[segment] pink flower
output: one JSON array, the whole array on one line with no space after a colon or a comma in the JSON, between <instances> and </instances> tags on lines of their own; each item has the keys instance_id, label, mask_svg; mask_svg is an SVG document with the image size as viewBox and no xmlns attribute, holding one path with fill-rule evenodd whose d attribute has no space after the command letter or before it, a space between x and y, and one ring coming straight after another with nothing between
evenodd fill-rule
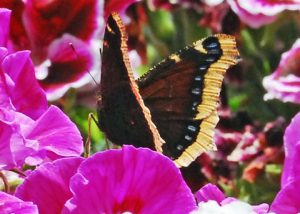
<instances>
[{"instance_id":1,"label":"pink flower","mask_svg":"<svg viewBox=\"0 0 300 214\"><path fill-rule=\"evenodd\" d=\"M269 16L277 15L279 13L285 10L300 10L300 1L298 0L250 0L246 1L240 0L236 0L241 7L247 10L252 14L256 14L260 13Z\"/></svg>"},{"instance_id":2,"label":"pink flower","mask_svg":"<svg viewBox=\"0 0 300 214\"><path fill-rule=\"evenodd\" d=\"M246 203L234 198L230 197L226 197L222 191L216 186L212 184L208 184L203 187L196 193L196 198L198 203L198 209L191 213L196 214L222 213L226 214L233 213L247 214L251 214L255 213L260 214L268 213L269 208L269 204L263 204L252 206Z\"/></svg>"},{"instance_id":3,"label":"pink flower","mask_svg":"<svg viewBox=\"0 0 300 214\"><path fill-rule=\"evenodd\" d=\"M263 84L268 92L264 97L265 100L274 99L274 98L282 100L284 102L289 102L300 103L300 65L299 61L300 53L300 38L294 44L290 50L282 54L281 59L279 65L272 75L267 76L263 80Z\"/></svg>"},{"instance_id":4,"label":"pink flower","mask_svg":"<svg viewBox=\"0 0 300 214\"><path fill-rule=\"evenodd\" d=\"M17 188L16 196L24 200L34 202L41 213L80 213L84 212L89 213L122 213L126 212L137 213L188 213L195 208L195 204L194 197L182 178L179 169L178 170L170 159L148 149L142 148L137 149L131 146L124 146L122 150L109 150L104 152L100 152L85 160L81 158L66 158L42 165L26 178L24 183Z\"/></svg>"},{"instance_id":5,"label":"pink flower","mask_svg":"<svg viewBox=\"0 0 300 214\"><path fill-rule=\"evenodd\" d=\"M4 48L0 48L0 96L1 100L0 105L0 169L11 169L15 167L21 167L25 164L32 165L36 165L43 162L67 156L79 156L83 151L82 138L78 129L60 109L54 106L48 106L45 94L35 78L33 65L29 56L30 52L26 51L22 51L12 54L8 54L8 50Z\"/></svg>"},{"instance_id":6,"label":"pink flower","mask_svg":"<svg viewBox=\"0 0 300 214\"><path fill-rule=\"evenodd\" d=\"M298 113L292 120L290 124L287 128L284 136L285 158L283 171L281 183L281 189L274 200L271 206L271 210L277 213L288 213L286 214L299 213L300 211L300 203L299 205L300 197L299 193L300 185L300 168L299 164L300 158L300 135L299 131L300 121L300 113Z\"/></svg>"},{"instance_id":7,"label":"pink flower","mask_svg":"<svg viewBox=\"0 0 300 214\"><path fill-rule=\"evenodd\" d=\"M252 11L253 6L252 6L249 8L242 7L244 1L236 0L227 0L228 4L230 5L232 10L238 15L242 22L246 23L248 25L253 28L258 28L264 25L269 24L275 21L277 17L274 15L266 15L260 11ZM256 0L254 0L246 1L250 4L256 2L254 1Z\"/></svg>"},{"instance_id":8,"label":"pink flower","mask_svg":"<svg viewBox=\"0 0 300 214\"><path fill-rule=\"evenodd\" d=\"M276 20L278 14L285 10L300 10L300 0L290 0L286 1L278 0L246 0L248 1L242 0L228 0L228 2L234 12L239 16L242 21L253 28L257 28L270 23Z\"/></svg>"},{"instance_id":9,"label":"pink flower","mask_svg":"<svg viewBox=\"0 0 300 214\"><path fill-rule=\"evenodd\" d=\"M22 214L26 213L27 214L38 214L38 210L36 205L35 205L31 202L25 202L11 195L7 194L3 192L0 192L0 213L7 213Z\"/></svg>"}]
</instances>

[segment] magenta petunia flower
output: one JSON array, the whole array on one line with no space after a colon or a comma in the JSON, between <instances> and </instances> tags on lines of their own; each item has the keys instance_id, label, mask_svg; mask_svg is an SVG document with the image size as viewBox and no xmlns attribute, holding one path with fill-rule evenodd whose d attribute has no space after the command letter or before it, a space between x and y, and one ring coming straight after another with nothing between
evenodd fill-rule
<instances>
[{"instance_id":1,"label":"magenta petunia flower","mask_svg":"<svg viewBox=\"0 0 300 214\"><path fill-rule=\"evenodd\" d=\"M0 213L6 214L10 213L19 214L38 214L38 210L36 205L35 205L31 202L25 202L13 196L3 192L0 192Z\"/></svg>"},{"instance_id":2,"label":"magenta petunia flower","mask_svg":"<svg viewBox=\"0 0 300 214\"><path fill-rule=\"evenodd\" d=\"M292 120L290 124L286 129L284 137L285 156L284 166L281 181L281 189L275 198L271 206L271 210L277 213L300 213L300 203L299 205L300 197L299 193L300 185L300 168L299 164L300 158L300 135L299 131L300 123L300 113L298 113Z\"/></svg>"},{"instance_id":3,"label":"magenta petunia flower","mask_svg":"<svg viewBox=\"0 0 300 214\"><path fill-rule=\"evenodd\" d=\"M241 201L235 198L230 197L226 197L222 191L216 186L212 184L207 184L200 189L196 194L196 198L198 203L198 209L191 213L196 214L222 213L227 214L232 213L251 214L255 213L260 214L264 214L268 213L269 205L264 203L259 205L252 206L249 204Z\"/></svg>"},{"instance_id":4,"label":"magenta petunia flower","mask_svg":"<svg viewBox=\"0 0 300 214\"><path fill-rule=\"evenodd\" d=\"M41 213L121 213L127 212L136 213L188 213L195 209L196 204L193 195L181 176L179 169L175 166L171 160L162 155L145 148L135 148L131 146L125 146L120 150L109 150L104 152L100 152L85 160L78 158L66 158L42 165L26 178L24 183L19 186L16 192L16 196L26 201L31 201L36 204Z\"/></svg>"},{"instance_id":5,"label":"magenta petunia flower","mask_svg":"<svg viewBox=\"0 0 300 214\"><path fill-rule=\"evenodd\" d=\"M30 57L30 52L26 51L22 51L12 54L8 54L8 50L4 48L0 48L0 96L1 100L0 105L0 143L0 169L11 169L15 167L21 167L24 163L30 165L36 165L45 161L54 160L61 157L70 156L79 156L83 150L83 145L82 138L78 129L60 109L54 106L48 107L46 96L35 78L34 69Z\"/></svg>"},{"instance_id":6,"label":"magenta petunia flower","mask_svg":"<svg viewBox=\"0 0 300 214\"><path fill-rule=\"evenodd\" d=\"M265 100L274 99L274 98L282 100L284 102L289 102L300 103L300 65L299 61L300 53L300 38L294 44L290 50L282 54L281 59L279 65L272 75L267 76L263 80L263 86L267 89L267 93L264 97Z\"/></svg>"}]
</instances>

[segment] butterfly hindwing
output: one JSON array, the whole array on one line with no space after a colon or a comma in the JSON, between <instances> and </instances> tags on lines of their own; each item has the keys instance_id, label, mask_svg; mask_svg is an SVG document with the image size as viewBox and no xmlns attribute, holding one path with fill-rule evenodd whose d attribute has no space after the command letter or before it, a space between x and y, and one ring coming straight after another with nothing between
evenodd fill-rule
<instances>
[{"instance_id":1,"label":"butterfly hindwing","mask_svg":"<svg viewBox=\"0 0 300 214\"><path fill-rule=\"evenodd\" d=\"M151 113L153 122L157 127L161 136L166 142L163 146L163 153L175 160L176 164L180 166L186 166L204 151L216 149L213 140L214 129L218 121L218 117L216 113L216 109L221 86L224 75L229 66L235 64L238 55L234 38L226 35L215 35L199 41L192 46L187 47L163 61L138 80L139 89L145 104L149 109Z\"/></svg>"}]
</instances>

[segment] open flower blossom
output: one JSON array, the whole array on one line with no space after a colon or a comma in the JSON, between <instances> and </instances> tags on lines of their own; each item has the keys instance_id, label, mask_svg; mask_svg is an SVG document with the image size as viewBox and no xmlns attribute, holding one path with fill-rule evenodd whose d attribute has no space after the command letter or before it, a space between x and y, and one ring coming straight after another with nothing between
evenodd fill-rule
<instances>
[{"instance_id":1,"label":"open flower blossom","mask_svg":"<svg viewBox=\"0 0 300 214\"><path fill-rule=\"evenodd\" d=\"M286 157L285 158L283 171L281 181L281 189L274 200L271 206L271 210L277 213L284 213L291 214L300 212L300 203L299 205L300 197L299 193L300 185L300 168L299 164L300 160L300 134L299 130L300 124L300 113L298 113L292 120L290 124L285 131L284 140L285 153Z\"/></svg>"},{"instance_id":2,"label":"open flower blossom","mask_svg":"<svg viewBox=\"0 0 300 214\"><path fill-rule=\"evenodd\" d=\"M0 192L0 213L7 213L22 214L26 213L27 214L38 214L38 210L36 205L35 205L31 202L25 202L18 198L3 192Z\"/></svg>"},{"instance_id":3,"label":"open flower blossom","mask_svg":"<svg viewBox=\"0 0 300 214\"><path fill-rule=\"evenodd\" d=\"M257 28L270 23L276 20L278 14L285 10L300 10L300 1L298 0L285 1L277 0L273 1L265 0L246 0L248 1L240 0L228 0L227 2L229 3L233 11L239 16L242 21L253 28Z\"/></svg>"},{"instance_id":4,"label":"open flower blossom","mask_svg":"<svg viewBox=\"0 0 300 214\"><path fill-rule=\"evenodd\" d=\"M169 158L145 148L135 148L131 146L123 146L123 149L115 149L97 153L87 159L79 158L66 158L42 165L32 172L18 188L15 195L21 199L27 201L31 201L37 205L40 213L122 213L126 212L137 213L188 213L196 208L196 204L193 195L182 178L179 170Z\"/></svg>"},{"instance_id":5,"label":"open flower blossom","mask_svg":"<svg viewBox=\"0 0 300 214\"><path fill-rule=\"evenodd\" d=\"M260 214L268 213L269 208L269 204L263 204L252 206L247 203L231 197L226 197L222 191L216 186L212 184L208 184L203 187L196 193L196 197L198 204L198 209L192 212L194 214L204 214L217 213L228 214L232 213L247 214L251 214L255 213Z\"/></svg>"},{"instance_id":6,"label":"open flower blossom","mask_svg":"<svg viewBox=\"0 0 300 214\"><path fill-rule=\"evenodd\" d=\"M274 73L264 78L263 84L267 91L267 93L264 97L265 100L274 99L274 98L282 100L284 102L289 102L300 103L300 64L299 60L300 54L300 38L294 44L290 50L282 54L280 62L277 68Z\"/></svg>"},{"instance_id":7,"label":"open flower blossom","mask_svg":"<svg viewBox=\"0 0 300 214\"><path fill-rule=\"evenodd\" d=\"M2 28L3 34L0 35L0 104L0 140L1 144L0 149L0 169L10 169L23 166L23 164L36 165L45 161L54 160L61 157L70 156L79 156L83 150L82 138L78 129L60 109L54 106L48 107L46 96L35 77L34 68L31 60L29 51L21 51L14 53L9 53L9 50L1 46L5 45L8 41L6 37L8 29ZM0 20L9 20L10 16L10 11L5 9L0 9Z\"/></svg>"},{"instance_id":8,"label":"open flower blossom","mask_svg":"<svg viewBox=\"0 0 300 214\"><path fill-rule=\"evenodd\" d=\"M82 138L78 129L62 111L55 106L48 106L45 94L39 85L34 75L34 69L28 51L22 51L11 54L4 48L0 48L0 95L1 99L0 108L0 139L1 144L0 151L0 169L10 169L16 167L20 167L25 163L29 165L36 165L48 160L54 160L60 157L69 156L77 156L81 154L83 150Z\"/></svg>"}]
</instances>

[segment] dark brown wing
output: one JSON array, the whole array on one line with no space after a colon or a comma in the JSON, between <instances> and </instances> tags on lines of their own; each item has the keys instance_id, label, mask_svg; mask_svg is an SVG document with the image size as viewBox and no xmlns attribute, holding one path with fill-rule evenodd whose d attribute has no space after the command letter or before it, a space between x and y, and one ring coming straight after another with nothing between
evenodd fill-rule
<instances>
[{"instance_id":1,"label":"dark brown wing","mask_svg":"<svg viewBox=\"0 0 300 214\"><path fill-rule=\"evenodd\" d=\"M226 71L230 65L236 64L238 56L238 52L236 49L236 42L232 36L224 35L215 35L199 41L192 46L186 48L171 56L159 64L138 80L139 89L145 104L149 109L151 113L153 121L159 131L160 135L166 142L163 146L163 153L175 160L178 167L187 166L204 151L211 150L215 150L216 146L213 142L214 129L219 119L216 112L219 95L223 78Z\"/></svg>"},{"instance_id":2,"label":"dark brown wing","mask_svg":"<svg viewBox=\"0 0 300 214\"><path fill-rule=\"evenodd\" d=\"M100 91L100 97L98 107L98 112L99 126L105 133L108 139L119 145L127 144L131 144L137 147L147 147L161 151L161 145L163 141L160 137L158 132L151 120L150 112L145 106L141 97L137 86L133 76L128 57L127 43L127 38L123 24L118 14L114 13L108 18L104 39L102 61Z\"/></svg>"}]
</instances>

